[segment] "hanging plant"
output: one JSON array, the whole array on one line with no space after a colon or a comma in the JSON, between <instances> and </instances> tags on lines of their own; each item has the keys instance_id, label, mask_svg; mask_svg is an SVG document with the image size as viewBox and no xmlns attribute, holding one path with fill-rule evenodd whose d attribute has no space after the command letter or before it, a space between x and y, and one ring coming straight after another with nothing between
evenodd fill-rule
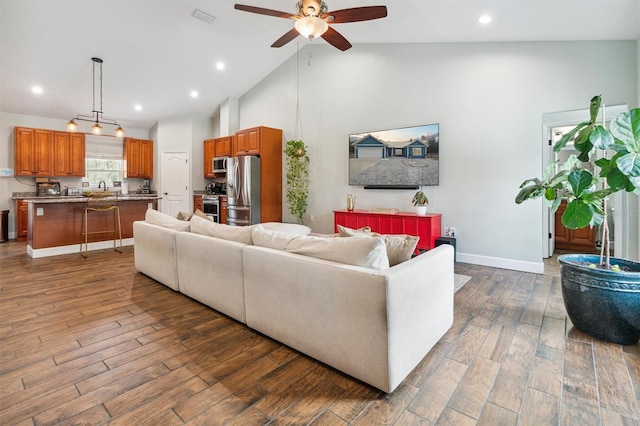
<instances>
[{"instance_id":1,"label":"hanging plant","mask_svg":"<svg viewBox=\"0 0 640 426\"><path fill-rule=\"evenodd\" d=\"M306 212L307 208L309 185L309 173L308 169L309 163L309 158L306 154L306 146L302 140L288 140L285 148L286 160L286 196L289 207L289 211L297 218L297 222L303 224L303 217Z\"/></svg>"}]
</instances>

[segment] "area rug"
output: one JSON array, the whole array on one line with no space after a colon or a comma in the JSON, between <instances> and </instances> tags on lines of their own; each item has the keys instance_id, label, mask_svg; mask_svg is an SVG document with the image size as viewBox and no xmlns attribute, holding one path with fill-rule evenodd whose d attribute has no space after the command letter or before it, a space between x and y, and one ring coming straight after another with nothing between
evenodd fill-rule
<instances>
[{"instance_id":1,"label":"area rug","mask_svg":"<svg viewBox=\"0 0 640 426\"><path fill-rule=\"evenodd\" d=\"M472 277L460 274L454 274L454 293L456 292L466 284L471 278Z\"/></svg>"}]
</instances>

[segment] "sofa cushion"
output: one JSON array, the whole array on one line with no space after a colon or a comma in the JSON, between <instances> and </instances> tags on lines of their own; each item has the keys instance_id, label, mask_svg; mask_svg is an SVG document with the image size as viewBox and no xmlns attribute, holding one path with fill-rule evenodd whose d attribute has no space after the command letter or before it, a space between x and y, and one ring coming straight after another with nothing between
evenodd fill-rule
<instances>
[{"instance_id":1,"label":"sofa cushion","mask_svg":"<svg viewBox=\"0 0 640 426\"><path fill-rule=\"evenodd\" d=\"M389 265L384 242L381 238L326 238L314 236L295 235L283 232L255 228L252 232L253 243L256 245L336 262L379 270L389 269Z\"/></svg>"},{"instance_id":2,"label":"sofa cushion","mask_svg":"<svg viewBox=\"0 0 640 426\"><path fill-rule=\"evenodd\" d=\"M291 234L302 235L307 235L311 232L311 228L304 225L298 224L287 223L277 222L267 222L261 224L264 229L269 230L283 232Z\"/></svg>"},{"instance_id":3,"label":"sofa cushion","mask_svg":"<svg viewBox=\"0 0 640 426\"><path fill-rule=\"evenodd\" d=\"M204 219L194 214L190 220L191 226L191 232L227 240L239 242L245 244L252 244L252 229L257 227L261 228L261 225L243 226L231 226L229 225L216 223L208 219Z\"/></svg>"},{"instance_id":4,"label":"sofa cushion","mask_svg":"<svg viewBox=\"0 0 640 426\"><path fill-rule=\"evenodd\" d=\"M178 231L189 231L190 226L188 222L183 221L153 209L147 209L145 216L145 220L149 223L160 226L166 228Z\"/></svg>"},{"instance_id":5,"label":"sofa cushion","mask_svg":"<svg viewBox=\"0 0 640 426\"><path fill-rule=\"evenodd\" d=\"M363 228L356 230L340 225L337 226L339 236L344 237L381 237L385 243L390 266L396 265L410 259L416 248L419 238L420 237L401 234L396 235L392 234L383 234L373 233L369 230L363 230Z\"/></svg>"},{"instance_id":6,"label":"sofa cushion","mask_svg":"<svg viewBox=\"0 0 640 426\"><path fill-rule=\"evenodd\" d=\"M193 214L191 213L184 212L180 211L177 215L176 218L183 221L189 221Z\"/></svg>"}]
</instances>

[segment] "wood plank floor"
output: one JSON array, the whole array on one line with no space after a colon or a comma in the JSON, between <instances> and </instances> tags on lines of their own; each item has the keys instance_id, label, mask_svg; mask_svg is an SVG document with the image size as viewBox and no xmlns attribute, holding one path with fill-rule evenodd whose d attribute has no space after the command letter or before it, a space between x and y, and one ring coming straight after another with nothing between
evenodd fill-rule
<instances>
[{"instance_id":1,"label":"wood plank floor","mask_svg":"<svg viewBox=\"0 0 640 426\"><path fill-rule=\"evenodd\" d=\"M398 389L391 394L384 394L255 332L237 322L159 284L134 270L132 247L126 247L121 255L110 250L90 252L87 260L73 254L33 260L26 255L26 244L13 241L0 244L0 425L81 424L164 425L266 424L359 425L395 424L400 425L640 425L640 345L623 346L595 341L573 328L566 317L561 297L557 266L550 260L546 276L459 263L455 271L473 277L455 296L455 324Z\"/></svg>"}]
</instances>

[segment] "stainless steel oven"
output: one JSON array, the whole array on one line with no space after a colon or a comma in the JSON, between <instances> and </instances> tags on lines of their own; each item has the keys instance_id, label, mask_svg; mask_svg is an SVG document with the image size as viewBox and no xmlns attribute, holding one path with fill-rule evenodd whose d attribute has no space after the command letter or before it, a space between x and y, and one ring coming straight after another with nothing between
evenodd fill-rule
<instances>
[{"instance_id":1,"label":"stainless steel oven","mask_svg":"<svg viewBox=\"0 0 640 426\"><path fill-rule=\"evenodd\" d=\"M218 195L203 195L203 212L212 219L215 223L220 223L220 204Z\"/></svg>"}]
</instances>

